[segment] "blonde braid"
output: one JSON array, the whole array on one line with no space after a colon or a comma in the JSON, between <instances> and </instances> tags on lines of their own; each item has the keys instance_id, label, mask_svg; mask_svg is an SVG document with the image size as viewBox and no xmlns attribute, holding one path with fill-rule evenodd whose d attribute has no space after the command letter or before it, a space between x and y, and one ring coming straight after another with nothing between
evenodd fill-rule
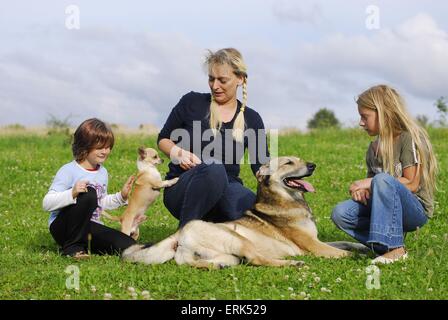
<instances>
[{"instance_id":1,"label":"blonde braid","mask_svg":"<svg viewBox=\"0 0 448 320\"><path fill-rule=\"evenodd\" d=\"M243 143L244 137L245 122L244 113L247 103L247 78L245 77L243 81L242 90L243 97L242 101L242 105L234 123L233 130L232 134L234 139L238 142Z\"/></svg>"}]
</instances>

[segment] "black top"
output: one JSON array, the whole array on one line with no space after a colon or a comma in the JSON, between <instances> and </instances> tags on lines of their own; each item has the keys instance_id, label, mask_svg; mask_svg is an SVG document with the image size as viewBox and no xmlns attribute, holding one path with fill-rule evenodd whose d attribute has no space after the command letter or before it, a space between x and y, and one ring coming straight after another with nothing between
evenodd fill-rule
<instances>
[{"instance_id":1,"label":"black top","mask_svg":"<svg viewBox=\"0 0 448 320\"><path fill-rule=\"evenodd\" d=\"M234 178L241 182L238 177L240 170L240 164L244 155L244 151L248 149L252 172L255 174L263 163L268 162L269 158L266 135L263 122L259 114L251 108L246 107L244 112L245 120L245 128L244 145L235 141L232 137L232 130L234 122L241 108L241 102L238 100L238 106L235 114L233 118L230 122L223 123L220 132L214 137L210 128L209 121L210 112L211 94L206 94L194 92L190 92L182 97L178 103L171 112L158 137L157 144L162 139L166 138L171 140L180 147L193 153L204 163L224 163L226 172L229 177ZM181 167L170 162L169 169L166 179L171 179L182 174L184 171Z\"/></svg>"}]
</instances>

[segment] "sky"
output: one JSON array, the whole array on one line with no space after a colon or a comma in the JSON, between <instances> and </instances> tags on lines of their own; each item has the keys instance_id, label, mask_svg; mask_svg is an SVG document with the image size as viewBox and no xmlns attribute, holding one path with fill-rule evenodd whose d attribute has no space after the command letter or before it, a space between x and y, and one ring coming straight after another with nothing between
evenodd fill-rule
<instances>
[{"instance_id":1,"label":"sky","mask_svg":"<svg viewBox=\"0 0 448 320\"><path fill-rule=\"evenodd\" d=\"M436 0L418 1L391 0L385 1L335 0L329 1L307 0L297 1L289 0L163 1L43 0L30 2L22 0L0 1L0 125L17 124L28 126L42 126L52 117L69 120L74 127L87 118L96 117L108 122L134 127L144 124L163 125L171 110L183 95L191 91L209 92L208 79L203 63L206 51L235 46L242 54L248 68L248 105L260 113L267 128L276 129L287 127L306 128L307 121L321 108L330 108L345 126L356 126L358 122L356 96L371 86L383 83L395 87L403 96L412 115L427 115L432 122L439 118L434 102L441 96L448 97L448 2Z\"/></svg>"}]
</instances>

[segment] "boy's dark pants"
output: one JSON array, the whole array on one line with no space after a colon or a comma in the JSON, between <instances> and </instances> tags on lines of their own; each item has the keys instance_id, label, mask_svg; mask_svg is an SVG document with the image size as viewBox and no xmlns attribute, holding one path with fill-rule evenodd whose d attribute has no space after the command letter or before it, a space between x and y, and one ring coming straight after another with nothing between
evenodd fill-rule
<instances>
[{"instance_id":1,"label":"boy's dark pants","mask_svg":"<svg viewBox=\"0 0 448 320\"><path fill-rule=\"evenodd\" d=\"M88 192L79 194L77 198L77 203L63 208L50 226L50 232L54 239L61 247L63 255L73 255L77 252L82 251L88 252L89 240L87 235L91 234L90 247L91 253L106 254L112 254L119 253L123 250L136 243L134 239L119 231L89 220L98 206L97 194L94 188L88 187Z\"/></svg>"}]
</instances>

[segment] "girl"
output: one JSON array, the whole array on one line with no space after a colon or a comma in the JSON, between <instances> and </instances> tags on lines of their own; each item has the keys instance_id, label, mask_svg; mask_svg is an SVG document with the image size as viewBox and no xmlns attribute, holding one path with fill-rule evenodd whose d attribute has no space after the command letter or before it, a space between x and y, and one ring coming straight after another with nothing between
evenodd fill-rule
<instances>
[{"instance_id":1,"label":"girl","mask_svg":"<svg viewBox=\"0 0 448 320\"><path fill-rule=\"evenodd\" d=\"M367 90L360 95L357 101L358 109L360 116L360 126L371 136L377 136L376 140L371 143L367 151L366 160L368 170L367 178L353 183L349 189L352 199L338 204L333 211L332 219L336 226L362 243L371 247L380 256L374 259L372 263L389 263L406 259L408 255L404 246L404 233L422 227L433 214L434 208L433 198L435 187L435 178L437 170L437 164L428 135L424 129L417 125L407 111L403 100L396 90L386 85L378 85Z\"/></svg>"},{"instance_id":2,"label":"girl","mask_svg":"<svg viewBox=\"0 0 448 320\"><path fill-rule=\"evenodd\" d=\"M48 192L43 200L43 209L52 213L49 219L49 228L51 234L57 243L61 246L62 254L71 256L77 259L83 259L89 257L88 249L95 253L105 253L112 254L125 249L136 242L132 238L114 229L104 226L100 220L101 210L106 209L114 209L126 204L134 177L130 177L120 192L107 196L108 175L107 171L103 166L114 145L114 137L110 128L103 122L95 118L86 120L76 129L72 146L74 160L59 169Z\"/></svg>"},{"instance_id":3,"label":"girl","mask_svg":"<svg viewBox=\"0 0 448 320\"><path fill-rule=\"evenodd\" d=\"M201 93L191 92L183 96L171 112L158 137L158 146L172 161L166 179L179 178L177 184L164 190L164 204L174 217L178 218L180 228L191 220L198 219L217 222L239 219L245 211L253 206L256 196L252 191L245 187L239 177L240 164L245 148L249 150L252 171L255 175L262 164L268 160L268 153L263 121L256 111L246 106L247 98L247 69L240 52L232 48L227 48L210 53L207 57L206 63L210 93ZM237 98L238 87L242 88L242 103ZM249 139L248 132L254 133ZM179 132L184 134L179 138Z\"/></svg>"}]
</instances>

